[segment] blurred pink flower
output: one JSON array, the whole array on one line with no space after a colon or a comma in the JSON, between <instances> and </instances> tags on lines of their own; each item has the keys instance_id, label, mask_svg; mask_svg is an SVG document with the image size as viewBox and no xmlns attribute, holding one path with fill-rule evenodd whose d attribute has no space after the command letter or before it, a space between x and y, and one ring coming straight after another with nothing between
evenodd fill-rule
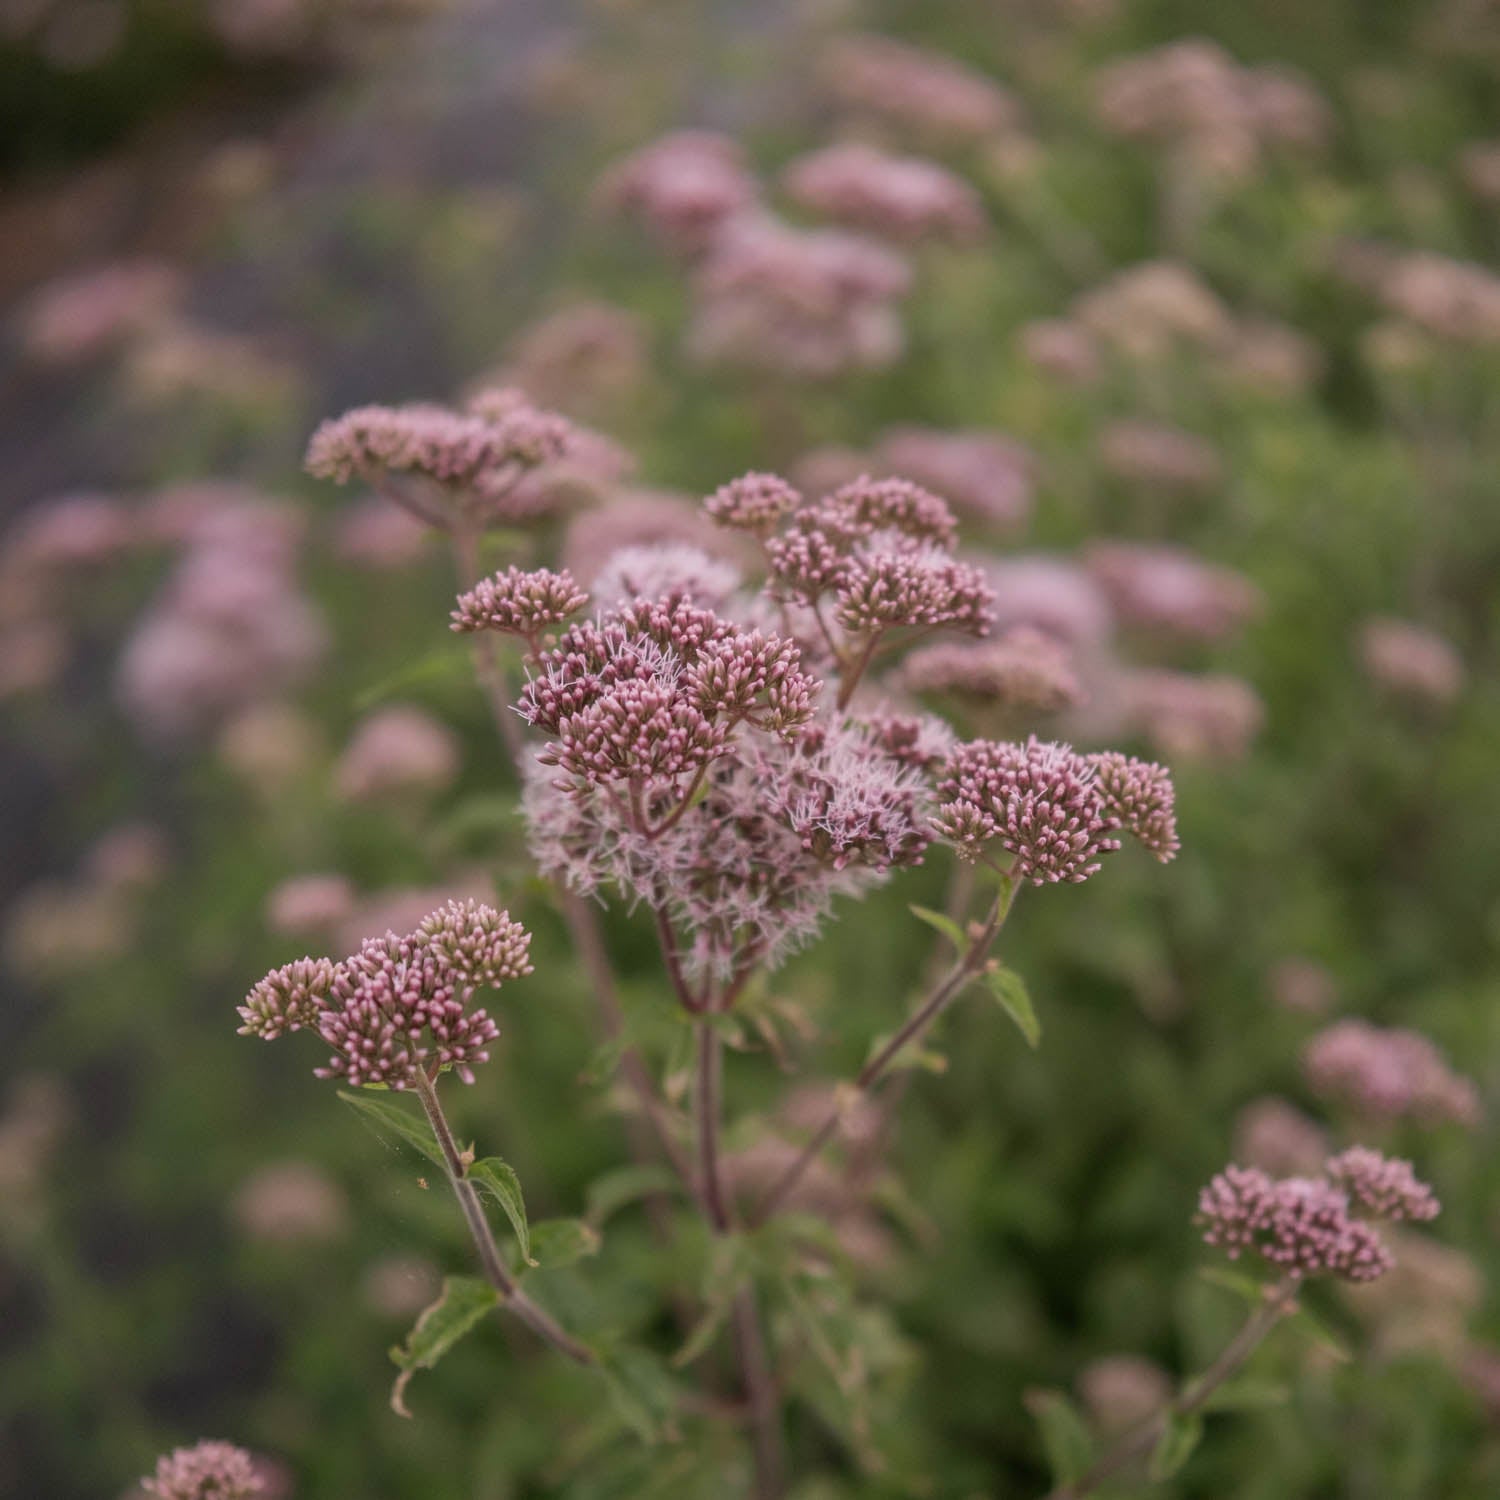
<instances>
[{"instance_id":1,"label":"blurred pink flower","mask_svg":"<svg viewBox=\"0 0 1500 1500\"><path fill-rule=\"evenodd\" d=\"M1461 659L1452 645L1439 634L1416 623L1390 617L1371 617L1361 626L1358 643L1361 662L1368 677L1376 684L1404 697L1441 706L1451 703L1463 690L1466 673Z\"/></svg>"},{"instance_id":2,"label":"blurred pink flower","mask_svg":"<svg viewBox=\"0 0 1500 1500\"><path fill-rule=\"evenodd\" d=\"M369 802L392 796L433 793L449 785L459 772L460 746L452 730L426 712L411 705L393 704L374 711L357 724L332 774L337 795L350 802Z\"/></svg>"}]
</instances>

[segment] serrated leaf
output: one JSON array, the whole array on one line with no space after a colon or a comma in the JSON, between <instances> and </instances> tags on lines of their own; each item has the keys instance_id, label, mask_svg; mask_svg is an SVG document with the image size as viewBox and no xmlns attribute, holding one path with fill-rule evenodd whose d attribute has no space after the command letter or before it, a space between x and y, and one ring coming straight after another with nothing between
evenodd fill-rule
<instances>
[{"instance_id":1,"label":"serrated leaf","mask_svg":"<svg viewBox=\"0 0 1500 1500\"><path fill-rule=\"evenodd\" d=\"M446 1165L437 1141L425 1119L417 1116L389 1099L340 1090L337 1096L355 1109L367 1125L383 1139L389 1134L395 1134L418 1151L436 1166L446 1172Z\"/></svg>"},{"instance_id":2,"label":"serrated leaf","mask_svg":"<svg viewBox=\"0 0 1500 1500\"><path fill-rule=\"evenodd\" d=\"M1197 1447L1203 1435L1203 1420L1196 1412L1186 1415L1173 1412L1167 1415L1165 1426L1153 1449L1148 1465L1148 1477L1153 1481L1158 1482L1171 1478L1180 1471Z\"/></svg>"},{"instance_id":3,"label":"serrated leaf","mask_svg":"<svg viewBox=\"0 0 1500 1500\"><path fill-rule=\"evenodd\" d=\"M530 1237L523 1194L517 1174L501 1157L488 1157L472 1164L466 1175L499 1203L514 1229L523 1258L530 1266L537 1263L531 1258Z\"/></svg>"},{"instance_id":4,"label":"serrated leaf","mask_svg":"<svg viewBox=\"0 0 1500 1500\"><path fill-rule=\"evenodd\" d=\"M401 1416L411 1416L404 1402L404 1390L417 1369L432 1367L501 1300L498 1292L486 1282L476 1277L450 1276L444 1279L442 1292L438 1299L421 1313L403 1345L392 1347L390 1357L402 1370L393 1387L390 1400L394 1411Z\"/></svg>"},{"instance_id":5,"label":"serrated leaf","mask_svg":"<svg viewBox=\"0 0 1500 1500\"><path fill-rule=\"evenodd\" d=\"M1093 1442L1085 1421L1073 1403L1063 1392L1052 1389L1032 1389L1025 1394L1024 1404L1038 1425L1055 1486L1070 1484L1086 1474L1093 1457Z\"/></svg>"},{"instance_id":6,"label":"serrated leaf","mask_svg":"<svg viewBox=\"0 0 1500 1500\"><path fill-rule=\"evenodd\" d=\"M911 903L909 909L913 915L937 931L951 942L957 951L962 952L967 948L967 941L962 930L956 921L940 912Z\"/></svg>"},{"instance_id":7,"label":"serrated leaf","mask_svg":"<svg viewBox=\"0 0 1500 1500\"><path fill-rule=\"evenodd\" d=\"M605 1383L612 1406L620 1418L644 1443L654 1444L664 1438L675 1439L675 1415L678 1405L677 1387L665 1365L656 1355L634 1345L602 1350L596 1367Z\"/></svg>"},{"instance_id":8,"label":"serrated leaf","mask_svg":"<svg viewBox=\"0 0 1500 1500\"><path fill-rule=\"evenodd\" d=\"M582 1258L598 1254L603 1239L596 1229L582 1220L574 1218L557 1218L537 1222L530 1226L531 1265L541 1269L554 1269L572 1264Z\"/></svg>"},{"instance_id":9,"label":"serrated leaf","mask_svg":"<svg viewBox=\"0 0 1500 1500\"><path fill-rule=\"evenodd\" d=\"M984 970L981 977L993 995L1018 1027L1029 1045L1034 1049L1040 1045L1041 1027L1024 980L1013 970L1003 967Z\"/></svg>"},{"instance_id":10,"label":"serrated leaf","mask_svg":"<svg viewBox=\"0 0 1500 1500\"><path fill-rule=\"evenodd\" d=\"M586 1194L586 1220L597 1229L621 1208L642 1198L660 1194L676 1194L682 1186L675 1173L665 1166L648 1164L621 1167L603 1175L590 1184Z\"/></svg>"}]
</instances>

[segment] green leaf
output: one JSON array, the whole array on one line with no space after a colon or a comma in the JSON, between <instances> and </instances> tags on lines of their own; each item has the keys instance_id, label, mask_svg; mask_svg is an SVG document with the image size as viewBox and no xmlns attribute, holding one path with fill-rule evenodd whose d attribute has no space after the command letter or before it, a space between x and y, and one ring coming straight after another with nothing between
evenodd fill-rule
<instances>
[{"instance_id":1,"label":"green leaf","mask_svg":"<svg viewBox=\"0 0 1500 1500\"><path fill-rule=\"evenodd\" d=\"M586 1220L596 1229L623 1206L643 1198L660 1194L676 1194L682 1186L674 1171L662 1165L648 1164L621 1167L603 1175L590 1184L586 1196Z\"/></svg>"},{"instance_id":2,"label":"green leaf","mask_svg":"<svg viewBox=\"0 0 1500 1500\"><path fill-rule=\"evenodd\" d=\"M1203 1435L1203 1419L1196 1413L1184 1414L1168 1413L1165 1427L1151 1454L1148 1466L1148 1478L1157 1482L1171 1478L1181 1470L1198 1445Z\"/></svg>"},{"instance_id":3,"label":"green leaf","mask_svg":"<svg viewBox=\"0 0 1500 1500\"><path fill-rule=\"evenodd\" d=\"M442 1356L500 1301L499 1293L486 1282L476 1277L450 1276L445 1279L440 1297L420 1314L404 1345L393 1347L389 1356L402 1370L393 1387L390 1400L393 1410L402 1417L411 1415L404 1402L404 1390L418 1368L432 1368Z\"/></svg>"},{"instance_id":4,"label":"green leaf","mask_svg":"<svg viewBox=\"0 0 1500 1500\"><path fill-rule=\"evenodd\" d=\"M645 1444L676 1438L675 1417L679 1402L676 1383L658 1356L634 1345L600 1349L597 1368L606 1385L611 1404L619 1417Z\"/></svg>"},{"instance_id":5,"label":"green leaf","mask_svg":"<svg viewBox=\"0 0 1500 1500\"><path fill-rule=\"evenodd\" d=\"M914 904L908 906L912 914L947 938L960 953L969 946L962 930L953 919L937 911Z\"/></svg>"},{"instance_id":6,"label":"green leaf","mask_svg":"<svg viewBox=\"0 0 1500 1500\"><path fill-rule=\"evenodd\" d=\"M530 1230L531 1265L544 1269L554 1269L572 1264L585 1257L597 1254L603 1240L596 1229L582 1220L573 1218L557 1218L536 1222Z\"/></svg>"},{"instance_id":7,"label":"green leaf","mask_svg":"<svg viewBox=\"0 0 1500 1500\"><path fill-rule=\"evenodd\" d=\"M436 1166L446 1172L446 1165L435 1137L425 1119L416 1116L390 1099L339 1090L338 1097L355 1109L383 1141L392 1132L418 1151Z\"/></svg>"},{"instance_id":8,"label":"green leaf","mask_svg":"<svg viewBox=\"0 0 1500 1500\"><path fill-rule=\"evenodd\" d=\"M1087 1472L1093 1458L1093 1443L1085 1421L1072 1402L1063 1392L1051 1389L1032 1389L1025 1394L1024 1404L1038 1425L1055 1486L1073 1483Z\"/></svg>"},{"instance_id":9,"label":"green leaf","mask_svg":"<svg viewBox=\"0 0 1500 1500\"><path fill-rule=\"evenodd\" d=\"M1202 1409L1206 1411L1227 1411L1263 1409L1285 1404L1292 1396L1289 1387L1282 1383L1242 1376L1219 1388L1205 1399Z\"/></svg>"},{"instance_id":10,"label":"green leaf","mask_svg":"<svg viewBox=\"0 0 1500 1500\"><path fill-rule=\"evenodd\" d=\"M516 1173L501 1157L488 1157L472 1164L466 1175L499 1203L514 1229L523 1257L530 1266L538 1263L531 1259L530 1238L522 1189Z\"/></svg>"},{"instance_id":11,"label":"green leaf","mask_svg":"<svg viewBox=\"0 0 1500 1500\"><path fill-rule=\"evenodd\" d=\"M1041 1039L1041 1027L1024 980L1014 971L1003 966L984 971L981 977L999 1003L1019 1028L1029 1045L1034 1049L1038 1047Z\"/></svg>"}]
</instances>

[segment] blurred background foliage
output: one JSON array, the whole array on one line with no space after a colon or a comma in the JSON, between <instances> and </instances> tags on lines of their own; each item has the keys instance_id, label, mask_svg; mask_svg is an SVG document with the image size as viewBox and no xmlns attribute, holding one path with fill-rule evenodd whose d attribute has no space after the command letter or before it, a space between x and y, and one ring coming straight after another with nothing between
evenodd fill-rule
<instances>
[{"instance_id":1,"label":"blurred background foliage","mask_svg":"<svg viewBox=\"0 0 1500 1500\"><path fill-rule=\"evenodd\" d=\"M442 1274L468 1267L460 1222L407 1156L380 1147L310 1074L317 1047L260 1048L234 1036L234 1007L251 981L313 940L275 929L266 902L293 875L342 873L371 931L385 894L488 885L535 930L536 975L505 991L497 1062L455 1105L463 1128L516 1165L535 1218L583 1213L589 1187L625 1159L610 1083L593 1070L590 998L546 889L529 872L510 776L446 620L453 584L439 550L409 546L386 568L351 559L346 498L298 473L315 422L358 402L451 398L514 353L519 332L583 298L624 308L640 332L639 361L584 417L635 454L639 484L699 495L748 467L788 469L823 445L866 450L893 424L1003 431L1033 454L1035 504L1023 538L966 537L1008 553L1070 554L1101 537L1170 542L1249 578L1262 603L1242 629L1213 640L1131 639L1135 660L1243 678L1264 710L1245 743L1174 754L1184 853L1163 871L1131 855L1084 888L1023 894L1003 949L1038 1001L1045 1040L1031 1053L995 1009L971 997L934 1039L947 1070L909 1081L875 1253L813 1295L852 1353L843 1384L811 1377L789 1420L805 1497L1039 1495L1048 1475L1026 1399L1125 1352L1182 1373L1209 1359L1238 1319L1190 1225L1198 1187L1238 1149L1247 1105L1276 1096L1341 1141L1372 1125L1309 1087L1302 1049L1338 1016L1421 1030L1487 1105L1473 1125L1394 1120L1369 1142L1412 1156L1446 1204L1431 1237L1456 1253L1409 1293L1407 1320L1334 1293L1315 1301L1356 1357L1341 1363L1289 1328L1255 1367L1281 1402L1215 1418L1194 1461L1159 1493L1191 1497L1481 1498L1500 1489L1500 1220L1493 1112L1500 1081L1500 338L1432 328L1383 307L1358 268L1361 247L1489 265L1500 245L1500 196L1474 148L1500 133L1500 12L1479 0L1264 0L1220 8L1158 0L703 3L187 5L11 2L0 7L0 292L6 297L0 413L12 553L3 641L7 941L0 1135L0 1491L59 1499L118 1494L172 1443L222 1435L265 1455L301 1499L736 1494L744 1458L706 1439L642 1448L603 1413L596 1383L490 1323L412 1387L413 1422L389 1413L387 1355ZM680 351L691 306L680 269L590 196L604 167L667 129L700 124L738 136L763 178L842 127L818 59L856 27L958 57L1014 94L1025 120L1006 141L945 153L981 193L994 231L978 246L922 249L899 362L815 386L694 367ZM322 656L256 727L154 736L117 689L120 654L169 576L170 549L138 545L189 486L227 482L273 497L295 541L297 586L319 613ZM1239 62L1300 68L1328 106L1324 148L1217 183L1185 222L1164 209L1166 148L1102 129L1092 82L1107 63L1192 35L1214 38ZM1188 264L1236 318L1289 326L1310 348L1308 377L1282 386L1225 381L1198 350L1076 381L1026 355L1025 333L1125 267L1162 257ZM818 1031L798 1052L814 1077L840 1077L904 1013L932 947L906 904L942 907L952 863L937 851L773 979ZM599 1255L542 1275L553 1307L670 1352L669 1292L702 1276L708 1247L690 1233L664 1251L635 1205L608 1218ZM454 733L454 774L410 796L339 798L336 767L358 721L392 701L416 705ZM1217 474L1201 494L1109 471L1098 439L1120 418L1173 424L1211 444ZM85 489L126 505L133 540L60 565L24 551L25 525ZM1453 687L1383 681L1360 653L1363 626L1388 615L1438 631L1462 665ZM730 1056L731 1144L748 1144L787 1083L764 1047ZM618 909L606 923L633 1017L660 1014L650 939ZM58 317L58 292L109 265L133 272L99 313Z\"/></svg>"}]
</instances>

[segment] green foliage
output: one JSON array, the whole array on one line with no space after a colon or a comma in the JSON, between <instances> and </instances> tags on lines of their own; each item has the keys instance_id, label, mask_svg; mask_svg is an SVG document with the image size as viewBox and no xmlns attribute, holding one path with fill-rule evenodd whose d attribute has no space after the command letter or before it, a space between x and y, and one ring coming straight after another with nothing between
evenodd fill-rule
<instances>
[{"instance_id":1,"label":"green foliage","mask_svg":"<svg viewBox=\"0 0 1500 1500\"><path fill-rule=\"evenodd\" d=\"M499 1293L485 1281L472 1276L450 1276L445 1278L441 1297L422 1312L403 1345L392 1347L390 1356L401 1372L392 1388L390 1403L396 1414L411 1417L403 1399L406 1388L416 1370L430 1369L489 1312L500 1302Z\"/></svg>"}]
</instances>

